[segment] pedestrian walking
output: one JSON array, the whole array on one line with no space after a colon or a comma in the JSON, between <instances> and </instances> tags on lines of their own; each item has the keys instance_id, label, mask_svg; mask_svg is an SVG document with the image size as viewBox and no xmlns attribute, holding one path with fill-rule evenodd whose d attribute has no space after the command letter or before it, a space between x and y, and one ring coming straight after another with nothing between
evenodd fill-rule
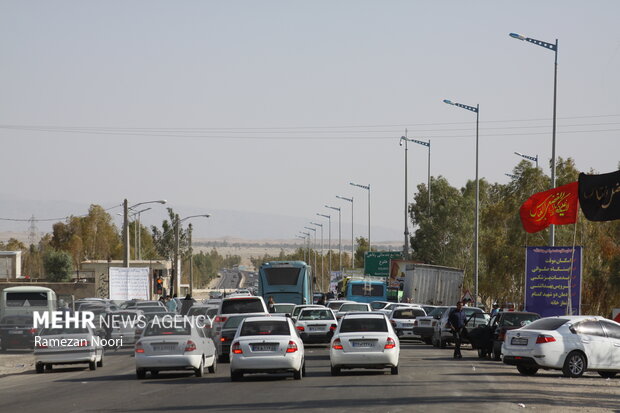
<instances>
[{"instance_id":1,"label":"pedestrian walking","mask_svg":"<svg viewBox=\"0 0 620 413\"><path fill-rule=\"evenodd\" d=\"M456 308L451 310L448 319L447 327L451 329L454 341L455 346L453 358L457 359L462 359L461 350L461 341L463 337L465 331L466 313L462 310L463 304L462 300L456 303Z\"/></svg>"},{"instance_id":2,"label":"pedestrian walking","mask_svg":"<svg viewBox=\"0 0 620 413\"><path fill-rule=\"evenodd\" d=\"M275 302L272 296L270 296L268 302L268 309L269 313L273 313L275 310Z\"/></svg>"},{"instance_id":3,"label":"pedestrian walking","mask_svg":"<svg viewBox=\"0 0 620 413\"><path fill-rule=\"evenodd\" d=\"M177 302L172 297L168 296L165 304L168 311L175 314L177 313Z\"/></svg>"},{"instance_id":4,"label":"pedestrian walking","mask_svg":"<svg viewBox=\"0 0 620 413\"><path fill-rule=\"evenodd\" d=\"M190 311L189 310L193 305L195 301L191 296L190 294L187 294L185 298L182 300L181 315L188 315L186 314Z\"/></svg>"}]
</instances>

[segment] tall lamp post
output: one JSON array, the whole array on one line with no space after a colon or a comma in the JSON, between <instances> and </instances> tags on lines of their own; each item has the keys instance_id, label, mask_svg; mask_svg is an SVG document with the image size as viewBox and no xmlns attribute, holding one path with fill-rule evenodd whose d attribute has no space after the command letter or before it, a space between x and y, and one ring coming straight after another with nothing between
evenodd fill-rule
<instances>
[{"instance_id":1,"label":"tall lamp post","mask_svg":"<svg viewBox=\"0 0 620 413\"><path fill-rule=\"evenodd\" d=\"M342 270L342 252L341 231L341 209L340 207L336 207L325 205L326 208L338 211L338 216L339 222L338 220L339 226L339 271L341 274ZM330 232L331 234L331 229Z\"/></svg>"},{"instance_id":2,"label":"tall lamp post","mask_svg":"<svg viewBox=\"0 0 620 413\"><path fill-rule=\"evenodd\" d=\"M554 66L554 77L553 100L553 110L552 133L552 147L551 188L556 188L556 118L557 96L557 69L558 65L557 61L558 55L558 39L555 40L555 44L549 43L528 37L515 33L509 33L510 37L520 40L529 42L553 51L555 59ZM550 225L550 238L549 242L551 247L555 245L555 232L554 225Z\"/></svg>"},{"instance_id":3,"label":"tall lamp post","mask_svg":"<svg viewBox=\"0 0 620 413\"><path fill-rule=\"evenodd\" d=\"M519 152L515 152L513 153L525 159L530 161L535 162L536 168L538 168L538 155L534 156L526 155Z\"/></svg>"},{"instance_id":4,"label":"tall lamp post","mask_svg":"<svg viewBox=\"0 0 620 413\"><path fill-rule=\"evenodd\" d=\"M313 268L316 275L317 268L316 261L317 252L316 249L316 228L312 227L303 227L308 230L313 231L314 235L314 241L313 245L314 255L314 264ZM316 277L315 275L315 279L316 281ZM316 286L316 282L315 280L315 284Z\"/></svg>"},{"instance_id":5,"label":"tall lamp post","mask_svg":"<svg viewBox=\"0 0 620 413\"><path fill-rule=\"evenodd\" d=\"M475 160L475 178L476 182L475 187L475 203L474 248L474 264L475 286L475 303L477 306L478 300L479 286L478 282L479 272L479 245L478 241L479 235L479 159L479 104L475 107L453 102L449 100L444 100L444 103L462 108L472 112L476 113L476 131Z\"/></svg>"},{"instance_id":6,"label":"tall lamp post","mask_svg":"<svg viewBox=\"0 0 620 413\"><path fill-rule=\"evenodd\" d=\"M354 256L355 252L354 251L354 225L353 221L354 211L353 204L354 206L354 201L353 197L349 198L344 197L340 196L337 195L336 198L344 200L350 202L352 210L351 211L352 214L351 219L351 237L352 235L351 242L351 268L353 269L355 268L354 261L355 257Z\"/></svg>"},{"instance_id":7,"label":"tall lamp post","mask_svg":"<svg viewBox=\"0 0 620 413\"><path fill-rule=\"evenodd\" d=\"M303 241L304 260L306 263L306 249L305 251L306 243L306 236L296 235L296 237L302 239Z\"/></svg>"},{"instance_id":8,"label":"tall lamp post","mask_svg":"<svg viewBox=\"0 0 620 413\"><path fill-rule=\"evenodd\" d=\"M137 260L141 260L141 224L140 222L141 218L141 213L153 209L150 207L135 212L133 215L137 217L136 221L135 236L136 247L135 248L135 255Z\"/></svg>"},{"instance_id":9,"label":"tall lamp post","mask_svg":"<svg viewBox=\"0 0 620 413\"><path fill-rule=\"evenodd\" d=\"M137 207L138 206L153 203L157 203L164 204L168 201L164 200L149 201L138 203L128 207L128 200L124 198L123 205L123 243L124 247L123 256L123 267L129 267L130 256L129 221L129 210Z\"/></svg>"},{"instance_id":10,"label":"tall lamp post","mask_svg":"<svg viewBox=\"0 0 620 413\"><path fill-rule=\"evenodd\" d=\"M366 185L357 184L350 181L350 185L358 187L364 189L368 191L368 251L371 251L371 195L370 197L371 191L370 184Z\"/></svg>"},{"instance_id":11,"label":"tall lamp post","mask_svg":"<svg viewBox=\"0 0 620 413\"><path fill-rule=\"evenodd\" d=\"M320 223L310 222L310 224L320 227L321 233L321 289L323 288L324 280L324 255L323 257L324 251L323 224Z\"/></svg>"},{"instance_id":12,"label":"tall lamp post","mask_svg":"<svg viewBox=\"0 0 620 413\"><path fill-rule=\"evenodd\" d=\"M317 215L328 219L328 272L329 275L328 278L331 282L331 274L332 270L331 261L332 256L331 255L331 217L332 216L323 214L317 213Z\"/></svg>"},{"instance_id":13,"label":"tall lamp post","mask_svg":"<svg viewBox=\"0 0 620 413\"><path fill-rule=\"evenodd\" d=\"M181 223L192 218L201 217L209 218L212 215L208 214L202 214L189 216L184 218L180 219L178 213L175 216L175 240L174 263L174 270L171 288L172 292L178 294L178 286L180 283L180 265L179 261L180 239L180 229ZM192 260L191 231L190 233L190 239L188 240L190 243L189 247L190 253L190 269L192 264ZM193 285L192 274L190 274L189 285L190 283L190 294L192 293Z\"/></svg>"},{"instance_id":14,"label":"tall lamp post","mask_svg":"<svg viewBox=\"0 0 620 413\"><path fill-rule=\"evenodd\" d=\"M300 233L304 235L307 241L307 255L306 254L305 257L305 262L307 263L309 262L311 258L310 253L310 236L311 234L307 232L299 231ZM306 260L306 255L307 257L307 259Z\"/></svg>"}]
</instances>

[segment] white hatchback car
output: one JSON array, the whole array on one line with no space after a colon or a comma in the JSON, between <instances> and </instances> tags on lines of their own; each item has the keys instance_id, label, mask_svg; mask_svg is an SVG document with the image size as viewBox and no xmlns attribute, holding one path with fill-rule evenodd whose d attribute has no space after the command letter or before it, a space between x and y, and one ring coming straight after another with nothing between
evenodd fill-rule
<instances>
[{"instance_id":1,"label":"white hatchback car","mask_svg":"<svg viewBox=\"0 0 620 413\"><path fill-rule=\"evenodd\" d=\"M295 323L295 327L305 344L306 343L330 343L332 337L337 327L337 321L335 316L331 310L325 307L319 308L305 308L301 310Z\"/></svg>"},{"instance_id":2,"label":"white hatchback car","mask_svg":"<svg viewBox=\"0 0 620 413\"><path fill-rule=\"evenodd\" d=\"M193 370L197 377L202 377L206 367L211 374L216 372L216 351L212 340L206 336L201 326L194 322L190 322L179 316L168 316L163 318L154 320L148 324L141 337L135 344L135 355L136 375L138 379L144 379L148 370L153 377L163 370Z\"/></svg>"},{"instance_id":3,"label":"white hatchback car","mask_svg":"<svg viewBox=\"0 0 620 413\"><path fill-rule=\"evenodd\" d=\"M342 318L330 345L330 352L331 374L335 376L340 374L341 369L361 368L366 369L378 369L391 368L391 374L398 374L400 346L399 340L387 318L383 313L372 312L370 313L349 313Z\"/></svg>"},{"instance_id":4,"label":"white hatchback car","mask_svg":"<svg viewBox=\"0 0 620 413\"><path fill-rule=\"evenodd\" d=\"M345 315L350 312L372 312L371 306L367 303L348 302L341 305L338 311L335 314L338 321Z\"/></svg>"},{"instance_id":5,"label":"white hatchback car","mask_svg":"<svg viewBox=\"0 0 620 413\"><path fill-rule=\"evenodd\" d=\"M401 306L394 308L388 317L397 335L400 339L407 338L422 340L421 336L413 333L413 328L414 322L417 317L426 317L426 312L421 307L407 306Z\"/></svg>"},{"instance_id":6,"label":"white hatchback car","mask_svg":"<svg viewBox=\"0 0 620 413\"><path fill-rule=\"evenodd\" d=\"M304 346L290 318L281 316L273 316L245 318L237 330L231 346L230 355L230 367L231 381L239 381L245 373L273 373L292 372L295 379L300 380L305 374Z\"/></svg>"},{"instance_id":7,"label":"white hatchback car","mask_svg":"<svg viewBox=\"0 0 620 413\"><path fill-rule=\"evenodd\" d=\"M522 375L533 375L540 369L553 369L562 370L565 377L580 377L587 370L597 371L602 377L609 378L614 377L620 370L620 323L598 316L558 316L539 319L521 328L508 331L502 347L503 363L510 365L515 365Z\"/></svg>"},{"instance_id":8,"label":"white hatchback car","mask_svg":"<svg viewBox=\"0 0 620 413\"><path fill-rule=\"evenodd\" d=\"M87 363L91 371L103 366L103 348L100 342L100 338L96 335L90 327L82 327L72 328L53 328L43 329L35 339L35 345L34 354L36 373L43 373L44 370L52 370L52 365L65 364L76 364Z\"/></svg>"}]
</instances>

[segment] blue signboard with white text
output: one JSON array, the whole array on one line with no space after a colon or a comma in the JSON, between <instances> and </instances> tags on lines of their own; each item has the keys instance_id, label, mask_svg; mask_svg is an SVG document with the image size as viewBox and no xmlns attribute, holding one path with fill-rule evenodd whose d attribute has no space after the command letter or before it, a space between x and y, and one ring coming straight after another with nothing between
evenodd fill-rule
<instances>
[{"instance_id":1,"label":"blue signboard with white text","mask_svg":"<svg viewBox=\"0 0 620 413\"><path fill-rule=\"evenodd\" d=\"M580 314L581 295L582 247L526 247L525 301L525 310L538 313L543 317L564 315L571 314L576 315Z\"/></svg>"}]
</instances>

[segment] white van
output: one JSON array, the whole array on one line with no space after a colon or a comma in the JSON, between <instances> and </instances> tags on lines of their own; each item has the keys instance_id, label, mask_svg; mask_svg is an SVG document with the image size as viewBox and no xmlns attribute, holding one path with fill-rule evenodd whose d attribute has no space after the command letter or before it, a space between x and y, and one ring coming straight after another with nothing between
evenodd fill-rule
<instances>
[{"instance_id":1,"label":"white van","mask_svg":"<svg viewBox=\"0 0 620 413\"><path fill-rule=\"evenodd\" d=\"M57 311L57 298L56 294L52 289L44 287L28 286L21 286L19 287L11 287L3 289L0 298L0 318L13 315L31 315L36 311L43 312L50 311Z\"/></svg>"}]
</instances>

